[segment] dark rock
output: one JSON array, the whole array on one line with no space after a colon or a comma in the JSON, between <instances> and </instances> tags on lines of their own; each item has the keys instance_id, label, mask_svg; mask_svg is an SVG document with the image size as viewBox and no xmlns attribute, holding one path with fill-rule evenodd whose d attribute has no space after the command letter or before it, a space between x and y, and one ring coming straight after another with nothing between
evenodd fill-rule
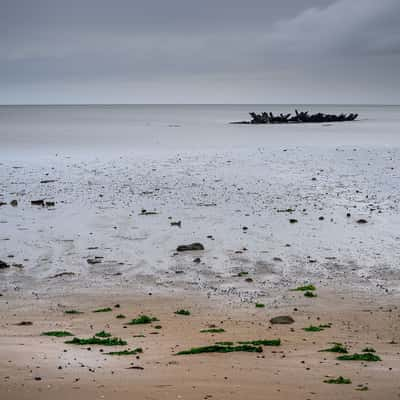
<instances>
[{"instance_id":1,"label":"dark rock","mask_svg":"<svg viewBox=\"0 0 400 400\"><path fill-rule=\"evenodd\" d=\"M7 205L7 203L6 202L0 201L0 206Z\"/></svg>"},{"instance_id":2,"label":"dark rock","mask_svg":"<svg viewBox=\"0 0 400 400\"><path fill-rule=\"evenodd\" d=\"M177 247L176 251L180 252L189 251L197 251L204 250L204 246L200 243L196 242L188 245L181 245Z\"/></svg>"},{"instance_id":3,"label":"dark rock","mask_svg":"<svg viewBox=\"0 0 400 400\"><path fill-rule=\"evenodd\" d=\"M13 199L10 203L11 206L16 207L18 206L18 201L15 199Z\"/></svg>"},{"instance_id":4,"label":"dark rock","mask_svg":"<svg viewBox=\"0 0 400 400\"><path fill-rule=\"evenodd\" d=\"M199 263L201 262L201 259L198 257L194 259L193 262L198 264Z\"/></svg>"},{"instance_id":5,"label":"dark rock","mask_svg":"<svg viewBox=\"0 0 400 400\"><path fill-rule=\"evenodd\" d=\"M159 212L153 211L147 211L146 209L142 209L140 214L138 215L157 215L158 213Z\"/></svg>"},{"instance_id":6,"label":"dark rock","mask_svg":"<svg viewBox=\"0 0 400 400\"><path fill-rule=\"evenodd\" d=\"M10 265L5 262L0 260L0 269L3 269L10 268Z\"/></svg>"},{"instance_id":7,"label":"dark rock","mask_svg":"<svg viewBox=\"0 0 400 400\"><path fill-rule=\"evenodd\" d=\"M296 219L290 219L289 221L291 224L298 223L298 220Z\"/></svg>"},{"instance_id":8,"label":"dark rock","mask_svg":"<svg viewBox=\"0 0 400 400\"><path fill-rule=\"evenodd\" d=\"M99 258L95 257L95 258L88 259L86 260L88 264L91 264L92 265L101 263L103 261Z\"/></svg>"},{"instance_id":9,"label":"dark rock","mask_svg":"<svg viewBox=\"0 0 400 400\"><path fill-rule=\"evenodd\" d=\"M364 219L360 219L356 221L358 222L356 223L361 224L366 224L368 221Z\"/></svg>"},{"instance_id":10,"label":"dark rock","mask_svg":"<svg viewBox=\"0 0 400 400\"><path fill-rule=\"evenodd\" d=\"M52 183L57 181L55 180L50 179L48 180L41 180L40 183L43 184Z\"/></svg>"},{"instance_id":11,"label":"dark rock","mask_svg":"<svg viewBox=\"0 0 400 400\"><path fill-rule=\"evenodd\" d=\"M43 199L39 199L41 200L33 200L31 201L31 205L44 206L45 206L45 203Z\"/></svg>"},{"instance_id":12,"label":"dark rock","mask_svg":"<svg viewBox=\"0 0 400 400\"><path fill-rule=\"evenodd\" d=\"M172 226L182 227L181 226L181 221L177 221L175 222L173 221L169 224Z\"/></svg>"},{"instance_id":13,"label":"dark rock","mask_svg":"<svg viewBox=\"0 0 400 400\"><path fill-rule=\"evenodd\" d=\"M67 276L73 276L76 274L73 272L62 272L57 274L56 274L50 277L51 278L57 278Z\"/></svg>"},{"instance_id":14,"label":"dark rock","mask_svg":"<svg viewBox=\"0 0 400 400\"><path fill-rule=\"evenodd\" d=\"M290 316L278 316L270 319L270 323L273 324L291 324L295 322L293 318Z\"/></svg>"},{"instance_id":15,"label":"dark rock","mask_svg":"<svg viewBox=\"0 0 400 400\"><path fill-rule=\"evenodd\" d=\"M33 322L29 321L22 321L16 324L18 326L29 326L33 325Z\"/></svg>"},{"instance_id":16,"label":"dark rock","mask_svg":"<svg viewBox=\"0 0 400 400\"><path fill-rule=\"evenodd\" d=\"M46 201L45 203L46 207L53 207L55 206L55 202L53 201Z\"/></svg>"}]
</instances>

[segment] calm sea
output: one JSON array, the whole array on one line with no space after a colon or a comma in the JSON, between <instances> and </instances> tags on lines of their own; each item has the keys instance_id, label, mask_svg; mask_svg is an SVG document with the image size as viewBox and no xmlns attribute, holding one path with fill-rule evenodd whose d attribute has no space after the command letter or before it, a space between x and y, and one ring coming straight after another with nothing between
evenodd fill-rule
<instances>
[{"instance_id":1,"label":"calm sea","mask_svg":"<svg viewBox=\"0 0 400 400\"><path fill-rule=\"evenodd\" d=\"M324 105L67 105L57 106L0 106L0 157L24 156L28 154L45 155L56 153L90 155L109 153L144 152L162 152L193 151L213 149L238 150L249 148L271 146L331 146L348 145L371 146L400 146L400 106ZM331 124L323 124L256 126L230 125L228 122L249 119L249 111L292 112L296 109L311 112L347 113L352 112L359 113L359 121Z\"/></svg>"}]
</instances>

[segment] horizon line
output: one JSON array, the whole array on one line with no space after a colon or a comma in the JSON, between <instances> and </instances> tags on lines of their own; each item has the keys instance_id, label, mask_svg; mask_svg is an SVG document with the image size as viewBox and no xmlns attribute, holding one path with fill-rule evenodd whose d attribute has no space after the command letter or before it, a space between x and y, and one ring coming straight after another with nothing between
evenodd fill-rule
<instances>
[{"instance_id":1,"label":"horizon line","mask_svg":"<svg viewBox=\"0 0 400 400\"><path fill-rule=\"evenodd\" d=\"M223 105L230 106L291 106L295 105L308 106L373 106L377 107L390 106L400 106L400 104L370 103L1 103L0 107L25 106L101 106L225 106Z\"/></svg>"}]
</instances>

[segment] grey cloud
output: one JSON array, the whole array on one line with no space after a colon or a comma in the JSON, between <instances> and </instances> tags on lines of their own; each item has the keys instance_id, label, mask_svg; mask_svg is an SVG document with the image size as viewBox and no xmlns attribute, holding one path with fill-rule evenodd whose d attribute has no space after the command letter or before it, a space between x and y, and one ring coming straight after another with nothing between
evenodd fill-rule
<instances>
[{"instance_id":1,"label":"grey cloud","mask_svg":"<svg viewBox=\"0 0 400 400\"><path fill-rule=\"evenodd\" d=\"M163 1L149 0L144 3L136 1L75 0L1 1L3 11L0 16L0 90L0 102L23 101L23 97L31 99L41 90L37 102L89 101L96 102L102 90L112 93L109 102L140 102L142 98L152 102L185 99L190 102L204 101L251 102L292 102L301 90L305 101L337 102L341 95L344 102L365 100L365 93L372 94L370 102L400 102L400 96L393 93L400 85L397 69L400 65L400 29L396 19L400 14L400 2L396 0L293 0L269 1L255 0L247 2L232 0L193 2L178 0ZM164 92L173 90L173 95Z\"/></svg>"}]
</instances>

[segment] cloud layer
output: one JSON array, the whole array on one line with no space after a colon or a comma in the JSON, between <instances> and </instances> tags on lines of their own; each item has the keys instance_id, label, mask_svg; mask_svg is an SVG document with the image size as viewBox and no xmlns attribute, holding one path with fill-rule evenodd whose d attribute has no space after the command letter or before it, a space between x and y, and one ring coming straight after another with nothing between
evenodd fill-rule
<instances>
[{"instance_id":1,"label":"cloud layer","mask_svg":"<svg viewBox=\"0 0 400 400\"><path fill-rule=\"evenodd\" d=\"M149 0L145 2L122 0L112 2L103 0L70 1L52 0L25 1L0 0L2 11L0 17L0 103L127 103L224 102L231 103L324 102L400 103L400 25L397 20L400 15L400 2L396 0L292 0L270 1L206 0L196 3L180 0L161 1Z\"/></svg>"}]
</instances>

